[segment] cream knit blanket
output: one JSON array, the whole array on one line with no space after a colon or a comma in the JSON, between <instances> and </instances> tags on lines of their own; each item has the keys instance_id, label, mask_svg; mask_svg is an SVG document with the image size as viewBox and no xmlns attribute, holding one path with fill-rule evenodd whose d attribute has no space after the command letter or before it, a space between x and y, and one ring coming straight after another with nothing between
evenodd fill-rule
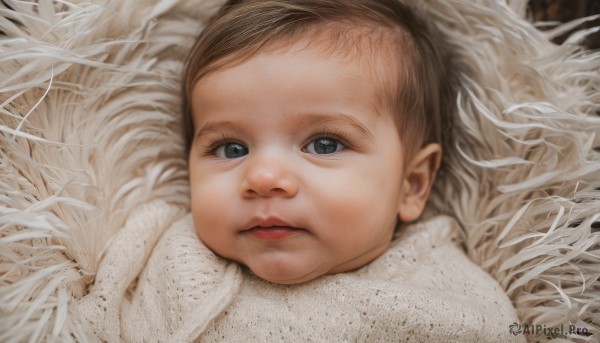
<instances>
[{"instance_id":1,"label":"cream knit blanket","mask_svg":"<svg viewBox=\"0 0 600 343\"><path fill-rule=\"evenodd\" d=\"M145 261L161 228L175 212L166 203L156 202L138 210L112 244L100 267L93 290L81 303L80 309L100 338L108 342L200 341L204 342L281 341L297 342L302 341L344 342L349 341L399 341L405 338L419 342L506 342L523 340L523 336L512 336L507 328L518 319L508 298L496 281L474 264L457 246L453 237L457 230L457 223L449 217L442 216L403 228L389 250L373 262L357 271L327 276L299 285L278 285L257 278L236 263L217 257L198 240L189 214L170 227L159 240L149 259Z\"/></svg>"}]
</instances>

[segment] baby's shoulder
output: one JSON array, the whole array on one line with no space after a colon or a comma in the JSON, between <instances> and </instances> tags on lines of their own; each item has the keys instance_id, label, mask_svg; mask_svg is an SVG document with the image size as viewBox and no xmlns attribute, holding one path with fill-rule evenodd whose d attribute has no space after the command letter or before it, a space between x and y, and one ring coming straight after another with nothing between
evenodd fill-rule
<instances>
[{"instance_id":1,"label":"baby's shoulder","mask_svg":"<svg viewBox=\"0 0 600 343\"><path fill-rule=\"evenodd\" d=\"M358 273L370 278L381 278L392 281L399 281L417 286L421 288L442 291L457 292L483 298L499 298L508 301L507 297L496 280L470 259L460 245L460 227L456 220L448 216L437 216L428 220L409 225L401 230L388 249L381 257L362 269Z\"/></svg>"},{"instance_id":2,"label":"baby's shoulder","mask_svg":"<svg viewBox=\"0 0 600 343\"><path fill-rule=\"evenodd\" d=\"M437 216L425 221L420 221L400 228L396 234L387 251L371 263L358 271L358 273L378 278L382 277L392 280L397 278L407 282L419 269L432 267L441 264L465 263L461 258L457 258L453 255L464 255L458 247L459 226L455 220L448 216ZM453 258L446 258L440 261L439 257L449 253Z\"/></svg>"}]
</instances>

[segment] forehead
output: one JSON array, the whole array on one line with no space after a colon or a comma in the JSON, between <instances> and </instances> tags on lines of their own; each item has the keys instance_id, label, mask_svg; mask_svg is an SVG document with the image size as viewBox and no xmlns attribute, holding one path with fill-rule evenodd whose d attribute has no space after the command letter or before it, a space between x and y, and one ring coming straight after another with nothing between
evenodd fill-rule
<instances>
[{"instance_id":1,"label":"forehead","mask_svg":"<svg viewBox=\"0 0 600 343\"><path fill-rule=\"evenodd\" d=\"M313 101L323 99L335 99L340 102L351 102L358 97L362 99L371 101L373 96L373 84L366 67L362 61L355 59L345 59L339 56L328 54L312 46L307 46L305 42L293 44L279 42L250 56L215 70L198 81L193 90L194 102L206 105L213 100L225 100L232 103L245 102L259 102L270 103L272 99L267 98L263 99L259 98L265 96L264 89L268 86L275 87L273 95L285 96L288 102L292 102L300 98Z\"/></svg>"},{"instance_id":2,"label":"forehead","mask_svg":"<svg viewBox=\"0 0 600 343\"><path fill-rule=\"evenodd\" d=\"M373 105L379 112L389 105L391 98L396 93L399 77L399 66L408 64L401 62L402 57L398 48L398 42L401 38L390 29L385 29L372 25L363 25L335 22L309 26L302 29L280 35L266 42L257 49L251 52L242 49L212 63L195 85L206 79L212 79L211 74L223 75L222 71L241 65L257 57L263 59L267 56L286 55L286 58L305 52L313 58L313 62L320 61L327 62L336 66L343 66L347 77L360 78L371 92ZM292 65L293 60L283 59L267 67L263 72L276 72L290 73L285 68L311 68L315 70L319 68L316 62L309 65ZM329 69L321 69L323 78L328 73ZM328 63L321 63L322 67ZM311 87L309 82L306 86Z\"/></svg>"}]
</instances>

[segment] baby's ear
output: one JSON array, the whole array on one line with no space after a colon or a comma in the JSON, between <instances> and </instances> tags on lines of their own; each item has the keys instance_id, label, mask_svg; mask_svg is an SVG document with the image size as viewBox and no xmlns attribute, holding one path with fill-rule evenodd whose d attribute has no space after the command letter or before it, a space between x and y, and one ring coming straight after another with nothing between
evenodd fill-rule
<instances>
[{"instance_id":1,"label":"baby's ear","mask_svg":"<svg viewBox=\"0 0 600 343\"><path fill-rule=\"evenodd\" d=\"M402 192L398 209L399 219L403 222L411 222L419 218L424 208L430 193L437 172L441 164L442 152L441 145L434 143L430 143L417 152L409 163L404 178Z\"/></svg>"}]
</instances>

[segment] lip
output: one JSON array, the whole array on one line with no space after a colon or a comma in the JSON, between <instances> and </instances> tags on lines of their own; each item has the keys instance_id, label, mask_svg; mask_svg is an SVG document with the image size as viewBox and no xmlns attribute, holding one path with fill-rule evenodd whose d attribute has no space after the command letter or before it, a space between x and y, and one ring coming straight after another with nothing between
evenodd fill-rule
<instances>
[{"instance_id":1,"label":"lip","mask_svg":"<svg viewBox=\"0 0 600 343\"><path fill-rule=\"evenodd\" d=\"M261 218L257 217L252 219L245 227L242 233L249 233L254 237L261 240L282 240L288 238L306 230L296 227L277 217L269 216L270 217Z\"/></svg>"}]
</instances>

